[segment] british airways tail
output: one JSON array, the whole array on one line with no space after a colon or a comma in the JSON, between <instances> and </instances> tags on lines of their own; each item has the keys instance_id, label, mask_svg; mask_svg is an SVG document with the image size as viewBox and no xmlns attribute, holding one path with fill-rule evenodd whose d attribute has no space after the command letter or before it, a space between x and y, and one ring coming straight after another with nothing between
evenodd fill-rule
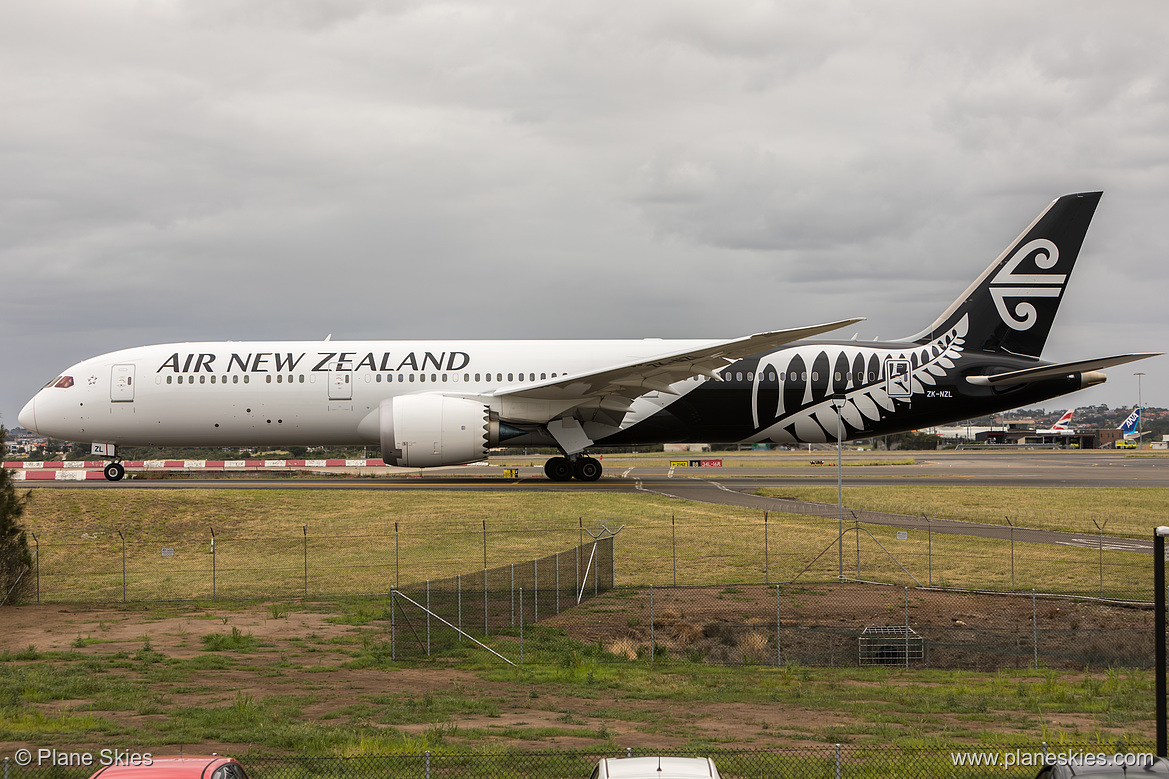
<instances>
[{"instance_id":1,"label":"british airways tail","mask_svg":"<svg viewBox=\"0 0 1169 779\"><path fill-rule=\"evenodd\" d=\"M1138 407L1127 417L1118 429L1119 429L1126 438L1135 435L1140 422L1142 409Z\"/></svg>"},{"instance_id":2,"label":"british airways tail","mask_svg":"<svg viewBox=\"0 0 1169 779\"><path fill-rule=\"evenodd\" d=\"M951 331L967 317L966 343L971 350L1038 359L1045 344L1071 273L1102 192L1091 192L1063 196L1052 202L929 328L904 340L925 345Z\"/></svg>"},{"instance_id":3,"label":"british airways tail","mask_svg":"<svg viewBox=\"0 0 1169 779\"><path fill-rule=\"evenodd\" d=\"M1057 431L1064 431L1068 430L1073 416L1073 410L1066 411L1056 423L1052 425L1052 430Z\"/></svg>"}]
</instances>

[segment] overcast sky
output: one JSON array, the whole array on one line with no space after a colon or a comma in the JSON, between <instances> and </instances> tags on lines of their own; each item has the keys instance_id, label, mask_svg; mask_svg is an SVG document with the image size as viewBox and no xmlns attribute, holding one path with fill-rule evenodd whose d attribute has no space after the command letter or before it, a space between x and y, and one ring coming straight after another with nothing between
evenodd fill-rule
<instances>
[{"instance_id":1,"label":"overcast sky","mask_svg":"<svg viewBox=\"0 0 1169 779\"><path fill-rule=\"evenodd\" d=\"M1043 357L1066 360L1169 347L1169 5L1163 2L994 1L620 2L317 0L6 0L0 6L0 267L2 274L0 422L12 427L23 402L71 363L102 352L149 343L214 339L722 337L864 315L869 319L843 335L902 337L926 327L1054 197L1075 191L1106 191ZM1135 405L1139 370L1146 405L1169 406L1169 356L1110 370L1110 382L1047 405Z\"/></svg>"}]
</instances>

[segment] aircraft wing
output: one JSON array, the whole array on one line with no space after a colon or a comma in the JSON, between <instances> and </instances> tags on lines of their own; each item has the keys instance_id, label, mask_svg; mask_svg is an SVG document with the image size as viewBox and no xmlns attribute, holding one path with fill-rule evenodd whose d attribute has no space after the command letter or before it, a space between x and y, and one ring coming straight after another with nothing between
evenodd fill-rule
<instances>
[{"instance_id":1,"label":"aircraft wing","mask_svg":"<svg viewBox=\"0 0 1169 779\"><path fill-rule=\"evenodd\" d=\"M717 341L691 349L660 354L646 360L617 365L589 373L565 375L540 383L502 389L495 395L511 401L550 402L548 407L557 409L549 417L565 413L576 407L589 406L617 413L618 419L636 398L653 391L669 392L669 384L699 375L717 379L716 371L741 358L766 351L800 339L814 336L859 322L865 318L852 318L812 326L760 333L741 338Z\"/></svg>"},{"instance_id":2,"label":"aircraft wing","mask_svg":"<svg viewBox=\"0 0 1169 779\"><path fill-rule=\"evenodd\" d=\"M1135 353L1109 357L1046 365L987 376L973 376L966 378L970 383L982 386L994 386L1023 383L1029 381L1100 370L1106 368L1160 355L1162 353Z\"/></svg>"}]
</instances>

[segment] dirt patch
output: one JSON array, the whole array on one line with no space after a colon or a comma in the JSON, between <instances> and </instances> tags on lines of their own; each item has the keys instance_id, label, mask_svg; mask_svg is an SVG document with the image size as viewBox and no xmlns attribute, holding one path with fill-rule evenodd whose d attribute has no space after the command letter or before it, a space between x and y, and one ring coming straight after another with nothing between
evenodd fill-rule
<instances>
[{"instance_id":1,"label":"dirt patch","mask_svg":"<svg viewBox=\"0 0 1169 779\"><path fill-rule=\"evenodd\" d=\"M652 640L655 656L664 655L717 663L770 665L793 662L811 666L906 665L910 668L946 668L976 670L1023 669L1038 664L1051 668L1149 667L1153 664L1152 607L1017 593L965 593L848 583L780 587L768 586L693 587L611 592L548 620L582 641L600 644L615 655L647 658Z\"/></svg>"},{"instance_id":2,"label":"dirt patch","mask_svg":"<svg viewBox=\"0 0 1169 779\"><path fill-rule=\"evenodd\" d=\"M63 652L36 660L10 660L10 668L27 661L74 669L78 662L108 663L102 675L124 678L147 689L149 703L116 708L76 695L35 704L46 717L95 716L119 732L152 734L169 712L194 708L225 709L248 702L281 701L295 708L295 719L307 725L359 728L452 745L551 748L676 747L699 742L751 748L822 745L830 740L863 739L871 729L867 711L816 702L816 684L838 686L836 682L793 679L775 702L685 699L670 695L671 671L658 678L659 694L600 684L586 690L553 681L537 683L523 670L508 678L452 668L381 663L376 667L353 667L368 645L388 641L386 624L346 625L329 605L256 604L235 608L158 604L106 608L35 606L4 608L0 650L16 657ZM728 587L654 592L653 636L659 653L731 664L775 665L775 588ZM842 664L855 664L856 628L879 617L894 623L904 619L904 591L833 585L780 594L784 662L834 653ZM617 651L624 641L631 657L645 656L650 632L648 593L615 591L545 621L585 642ZM910 591L910 625L924 635L960 635L980 623L1022 621L1021 632L1030 635L1031 600L994 597L955 599ZM1095 630L1134 630L1144 626L1147 615L1137 609L1083 610L1077 603L1035 604L1040 629L1069 630L1072 617ZM1152 735L1144 723L1117 726L1084 714L1051 714L1043 725L1064 732ZM850 682L859 701L878 694L878 687L930 687L934 683L893 675L883 680ZM234 753L287 751L269 746L211 739L197 741L200 750ZM96 732L92 737L62 734L54 745L101 748L109 741ZM245 648L208 652L204 636L234 637L248 638ZM931 728L944 733L972 727L962 714L943 714ZM0 752L47 745L0 741ZM169 667L199 669L173 680L164 673ZM159 745L155 754L178 753L180 744ZM917 726L907 722L886 727L912 734ZM1001 729L1018 734L1019 716ZM994 728L981 713L977 728ZM700 663L683 674L702 674ZM133 663L146 652L153 660Z\"/></svg>"}]
</instances>

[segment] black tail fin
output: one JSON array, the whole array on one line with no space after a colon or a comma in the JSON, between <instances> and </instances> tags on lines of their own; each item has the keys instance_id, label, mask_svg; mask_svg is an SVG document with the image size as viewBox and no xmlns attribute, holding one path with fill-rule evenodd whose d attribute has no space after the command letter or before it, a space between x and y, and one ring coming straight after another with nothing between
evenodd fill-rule
<instances>
[{"instance_id":1,"label":"black tail fin","mask_svg":"<svg viewBox=\"0 0 1169 779\"><path fill-rule=\"evenodd\" d=\"M1102 193L1093 192L1067 195L1056 200L1028 227L928 329L904 340L925 344L951 330L965 330L966 348L1036 358L1040 356L1089 225Z\"/></svg>"}]
</instances>

